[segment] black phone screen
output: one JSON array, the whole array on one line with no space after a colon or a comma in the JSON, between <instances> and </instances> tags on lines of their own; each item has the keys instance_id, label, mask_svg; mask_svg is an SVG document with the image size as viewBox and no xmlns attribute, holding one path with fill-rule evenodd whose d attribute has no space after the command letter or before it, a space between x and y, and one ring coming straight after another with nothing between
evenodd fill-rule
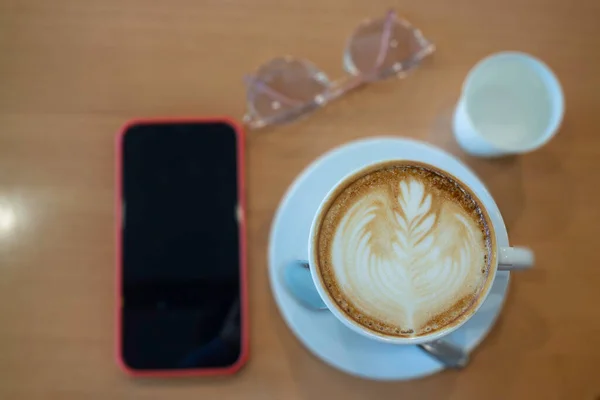
<instances>
[{"instance_id":1,"label":"black phone screen","mask_svg":"<svg viewBox=\"0 0 600 400\"><path fill-rule=\"evenodd\" d=\"M122 360L127 367L136 370L167 370L229 367L239 359L241 350L240 279L240 238L237 214L238 202L237 136L233 127L225 123L141 123L129 127L122 137L121 293L122 301L120 339Z\"/></svg>"}]
</instances>

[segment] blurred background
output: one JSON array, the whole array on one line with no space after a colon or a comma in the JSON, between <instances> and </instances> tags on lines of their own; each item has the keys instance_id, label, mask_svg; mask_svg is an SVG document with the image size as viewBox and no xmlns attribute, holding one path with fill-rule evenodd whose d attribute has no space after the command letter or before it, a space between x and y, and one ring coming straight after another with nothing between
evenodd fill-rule
<instances>
[{"instance_id":1,"label":"blurred background","mask_svg":"<svg viewBox=\"0 0 600 400\"><path fill-rule=\"evenodd\" d=\"M600 272L596 238L600 236L598 198L600 103L598 64L600 60L600 1L502 0L345 1L341 0L174 0L169 2L149 0L0 0L0 377L0 399L182 399L191 397L229 399L403 398L468 399L598 399L600 351ZM463 372L446 372L414 382L380 383L352 378L324 364L306 351L286 327L273 301L267 279L266 248L271 221L279 200L296 175L318 155L349 140L384 134L416 138L438 145L465 161L487 184L505 217L512 243L530 245L537 253L538 269L513 279L505 309L497 326L474 354L472 364ZM287 54L312 60L333 79L343 74L342 56L347 38L361 20L382 15L393 7L438 47L408 79L372 84L293 124L249 133L247 139L248 258L250 299L251 354L249 363L236 377L156 381L127 378L115 364L115 237L114 232L115 134L125 122L133 117L230 115L240 120L245 110L245 90L242 77L273 57ZM450 119L466 73L482 57L501 50L523 50L547 62L563 83L567 110L561 133L543 149L528 155L491 160L474 159L462 153L451 134Z\"/></svg>"}]
</instances>

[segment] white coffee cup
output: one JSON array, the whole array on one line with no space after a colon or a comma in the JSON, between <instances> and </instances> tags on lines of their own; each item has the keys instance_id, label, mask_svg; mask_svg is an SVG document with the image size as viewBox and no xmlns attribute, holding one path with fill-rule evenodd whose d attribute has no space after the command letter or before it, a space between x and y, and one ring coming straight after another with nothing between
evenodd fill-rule
<instances>
[{"instance_id":1,"label":"white coffee cup","mask_svg":"<svg viewBox=\"0 0 600 400\"><path fill-rule=\"evenodd\" d=\"M558 131L562 121L564 112L564 97L560 83L549 67L539 60L527 54L518 52L502 52L488 57L479 62L469 73L463 85L462 93L454 114L453 129L458 144L467 152L474 155L488 157L529 152L539 148L548 142Z\"/></svg>"},{"instance_id":2,"label":"white coffee cup","mask_svg":"<svg viewBox=\"0 0 600 400\"><path fill-rule=\"evenodd\" d=\"M308 261L312 280L320 297L334 316L346 326L352 330L369 338L387 343L412 345L430 342L440 339L459 328L475 314L489 293L498 270L515 270L526 269L532 266L534 262L534 255L530 249L522 247L502 247L496 245L495 229L492 220L489 216L485 203L481 201L474 190L464 183L464 181L456 177L437 166L430 165L419 161L413 161L417 164L429 166L434 170L438 170L452 178L470 191L473 196L484 211L487 220L492 228L493 242L496 247L495 263L490 267L489 279L478 299L476 305L458 322L428 334L415 337L401 337L385 335L368 329L354 321L343 312L331 297L323 282L319 272L317 256L315 249L315 243L317 242L322 219L334 195L339 194L339 189L345 187L365 171L376 169L379 164L389 164L391 160L386 160L382 162L370 163L351 173L341 180L330 190L321 203L313 219L310 231L308 245L309 254ZM397 161L404 164L411 161L403 160Z\"/></svg>"}]
</instances>

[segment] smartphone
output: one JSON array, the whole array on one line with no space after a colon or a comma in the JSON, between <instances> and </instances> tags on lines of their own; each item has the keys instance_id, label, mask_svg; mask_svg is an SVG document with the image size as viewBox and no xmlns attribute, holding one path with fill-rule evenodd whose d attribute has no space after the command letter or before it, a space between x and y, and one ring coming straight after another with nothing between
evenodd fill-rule
<instances>
[{"instance_id":1,"label":"smartphone","mask_svg":"<svg viewBox=\"0 0 600 400\"><path fill-rule=\"evenodd\" d=\"M117 137L117 291L117 358L122 368L129 374L163 376L232 374L245 363L248 353L248 321L246 291L243 156L243 132L237 124L224 118L174 120L138 120L127 124Z\"/></svg>"}]
</instances>

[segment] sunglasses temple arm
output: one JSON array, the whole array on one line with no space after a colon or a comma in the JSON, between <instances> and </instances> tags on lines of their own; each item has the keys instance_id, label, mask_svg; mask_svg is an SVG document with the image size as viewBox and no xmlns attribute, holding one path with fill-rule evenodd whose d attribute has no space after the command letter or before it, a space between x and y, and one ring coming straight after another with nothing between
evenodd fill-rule
<instances>
[{"instance_id":1,"label":"sunglasses temple arm","mask_svg":"<svg viewBox=\"0 0 600 400\"><path fill-rule=\"evenodd\" d=\"M248 88L253 86L261 92L269 96L274 100L286 105L291 106L297 106L303 104L302 102L288 97L273 89L258 79L251 76L244 76L244 82Z\"/></svg>"},{"instance_id":2,"label":"sunglasses temple arm","mask_svg":"<svg viewBox=\"0 0 600 400\"><path fill-rule=\"evenodd\" d=\"M323 98L319 105L324 105L364 85L367 81L361 76L351 76L351 77L340 80L332 84L330 88L323 94Z\"/></svg>"},{"instance_id":3,"label":"sunglasses temple arm","mask_svg":"<svg viewBox=\"0 0 600 400\"><path fill-rule=\"evenodd\" d=\"M303 103L297 100L288 97L273 89L258 79L248 75L244 77L244 82L248 88L253 87L260 92L267 95L277 102L293 107L301 106ZM263 128L269 125L283 121L290 117L287 113L282 113L281 115L277 115L269 118L254 118L251 114L246 114L243 119L244 123L248 129L255 130Z\"/></svg>"},{"instance_id":4,"label":"sunglasses temple arm","mask_svg":"<svg viewBox=\"0 0 600 400\"><path fill-rule=\"evenodd\" d=\"M388 53L393 24L395 16L396 15L394 10L390 10L387 14L384 21L383 29L380 42L379 49L375 64L374 69L379 69L382 65Z\"/></svg>"},{"instance_id":5,"label":"sunglasses temple arm","mask_svg":"<svg viewBox=\"0 0 600 400\"><path fill-rule=\"evenodd\" d=\"M318 102L314 101L305 103L300 106L290 110L280 112L280 113L267 117L254 117L250 114L246 114L243 119L243 121L246 127L251 130L255 130L263 128L270 125L279 124L290 122L305 114L306 114L322 106Z\"/></svg>"}]
</instances>

